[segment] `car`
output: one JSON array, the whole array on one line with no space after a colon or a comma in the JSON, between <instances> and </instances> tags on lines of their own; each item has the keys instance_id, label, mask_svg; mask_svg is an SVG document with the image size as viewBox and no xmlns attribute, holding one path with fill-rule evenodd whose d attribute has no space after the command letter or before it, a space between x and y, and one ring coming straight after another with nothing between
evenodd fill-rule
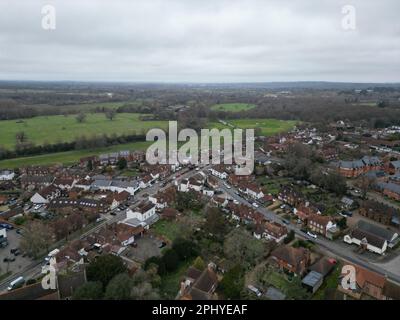
<instances>
[{"instance_id":1,"label":"car","mask_svg":"<svg viewBox=\"0 0 400 320\"><path fill-rule=\"evenodd\" d=\"M239 201L235 199L233 201L234 204L239 204Z\"/></svg>"},{"instance_id":2,"label":"car","mask_svg":"<svg viewBox=\"0 0 400 320\"><path fill-rule=\"evenodd\" d=\"M9 257L5 257L3 260L4 263L11 262L13 262L17 259L15 257L11 256Z\"/></svg>"},{"instance_id":3,"label":"car","mask_svg":"<svg viewBox=\"0 0 400 320\"><path fill-rule=\"evenodd\" d=\"M317 239L317 235L313 233L312 234L309 230L307 233L307 235L315 239Z\"/></svg>"},{"instance_id":4,"label":"car","mask_svg":"<svg viewBox=\"0 0 400 320\"><path fill-rule=\"evenodd\" d=\"M339 213L341 216L346 217L352 217L352 212L348 211L343 211Z\"/></svg>"},{"instance_id":5,"label":"car","mask_svg":"<svg viewBox=\"0 0 400 320\"><path fill-rule=\"evenodd\" d=\"M21 253L22 252L18 249L14 251L14 256L19 256Z\"/></svg>"},{"instance_id":6,"label":"car","mask_svg":"<svg viewBox=\"0 0 400 320\"><path fill-rule=\"evenodd\" d=\"M224 185L227 189L231 189L231 186L225 182Z\"/></svg>"},{"instance_id":7,"label":"car","mask_svg":"<svg viewBox=\"0 0 400 320\"><path fill-rule=\"evenodd\" d=\"M166 242L162 241L159 245L158 248L160 248L160 249L166 246Z\"/></svg>"},{"instance_id":8,"label":"car","mask_svg":"<svg viewBox=\"0 0 400 320\"><path fill-rule=\"evenodd\" d=\"M257 208L260 206L255 202L253 203L252 204L253 207Z\"/></svg>"},{"instance_id":9,"label":"car","mask_svg":"<svg viewBox=\"0 0 400 320\"><path fill-rule=\"evenodd\" d=\"M11 230L15 228L11 225L6 223L1 223L0 226L0 228L4 228L8 230Z\"/></svg>"},{"instance_id":10,"label":"car","mask_svg":"<svg viewBox=\"0 0 400 320\"><path fill-rule=\"evenodd\" d=\"M23 232L21 229L17 229L16 232L16 233L21 235Z\"/></svg>"},{"instance_id":11,"label":"car","mask_svg":"<svg viewBox=\"0 0 400 320\"><path fill-rule=\"evenodd\" d=\"M284 219L283 218L282 222L287 225L291 224L290 223L288 220Z\"/></svg>"},{"instance_id":12,"label":"car","mask_svg":"<svg viewBox=\"0 0 400 320\"><path fill-rule=\"evenodd\" d=\"M107 220L103 217L100 217L96 219L97 224L99 222L103 222L101 221Z\"/></svg>"},{"instance_id":13,"label":"car","mask_svg":"<svg viewBox=\"0 0 400 320\"><path fill-rule=\"evenodd\" d=\"M19 248L13 248L10 250L10 254L14 254L18 249Z\"/></svg>"},{"instance_id":14,"label":"car","mask_svg":"<svg viewBox=\"0 0 400 320\"><path fill-rule=\"evenodd\" d=\"M137 248L137 242L134 242L130 244L132 246L130 247Z\"/></svg>"},{"instance_id":15,"label":"car","mask_svg":"<svg viewBox=\"0 0 400 320\"><path fill-rule=\"evenodd\" d=\"M114 211L112 211L111 210L110 215L115 216L118 214Z\"/></svg>"},{"instance_id":16,"label":"car","mask_svg":"<svg viewBox=\"0 0 400 320\"><path fill-rule=\"evenodd\" d=\"M194 170L199 171L201 169L198 167Z\"/></svg>"},{"instance_id":17,"label":"car","mask_svg":"<svg viewBox=\"0 0 400 320\"><path fill-rule=\"evenodd\" d=\"M262 292L259 289L252 285L248 285L248 287L247 287L249 291L250 291L257 295L257 297L258 297L262 296Z\"/></svg>"}]
</instances>

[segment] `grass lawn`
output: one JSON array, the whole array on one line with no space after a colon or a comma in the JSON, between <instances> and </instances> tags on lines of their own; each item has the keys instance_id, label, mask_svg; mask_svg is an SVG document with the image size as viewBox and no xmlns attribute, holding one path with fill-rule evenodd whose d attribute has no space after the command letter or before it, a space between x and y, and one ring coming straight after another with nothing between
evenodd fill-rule
<instances>
[{"instance_id":1,"label":"grass lawn","mask_svg":"<svg viewBox=\"0 0 400 320\"><path fill-rule=\"evenodd\" d=\"M227 120L225 121L237 128L246 129L250 129L261 128L261 135L266 136L270 136L281 132L285 132L290 130L296 125L297 121L288 121L273 119L241 119L237 120ZM219 122L212 122L207 126L210 128L222 129L227 128L231 128Z\"/></svg>"},{"instance_id":2,"label":"grass lawn","mask_svg":"<svg viewBox=\"0 0 400 320\"><path fill-rule=\"evenodd\" d=\"M89 156L96 155L124 150L143 150L147 148L152 142L147 142L136 142L112 146L101 148L92 149L78 150L34 156L28 157L24 157L4 160L0 161L0 168L16 168L31 165L49 165L61 163L62 164L72 164L78 162L80 158Z\"/></svg>"},{"instance_id":3,"label":"grass lawn","mask_svg":"<svg viewBox=\"0 0 400 320\"><path fill-rule=\"evenodd\" d=\"M142 121L138 118L142 115L131 113L118 113L113 121L108 120L103 113L96 113L92 114L87 114L86 120L82 123L77 123L75 114L66 116L61 115L51 116L41 116L28 119L12 120L5 120L0 122L0 145L8 149L13 149L16 142L16 133L23 131L27 136L29 141L37 145L41 145L45 143L54 143L68 141L72 141L83 135L88 137L105 134L109 135L114 134L119 135L141 133L153 128L167 128L167 122L163 121Z\"/></svg>"},{"instance_id":4,"label":"grass lawn","mask_svg":"<svg viewBox=\"0 0 400 320\"><path fill-rule=\"evenodd\" d=\"M225 103L223 104L216 104L212 106L211 105L211 110L216 111L222 111L235 112L246 111L252 109L256 107L254 104L240 103Z\"/></svg>"},{"instance_id":5,"label":"grass lawn","mask_svg":"<svg viewBox=\"0 0 400 320\"><path fill-rule=\"evenodd\" d=\"M168 299L174 299L178 293L178 292L180 288L180 282L185 274L188 268L192 265L193 261L192 259L181 264L177 270L175 272L169 273L163 276L161 280L161 284L160 288L161 298Z\"/></svg>"},{"instance_id":6,"label":"grass lawn","mask_svg":"<svg viewBox=\"0 0 400 320\"><path fill-rule=\"evenodd\" d=\"M160 219L160 220L151 226L152 230L158 235L163 236L169 239L171 242L175 240L180 234L180 229L178 224L174 221L170 221L162 219Z\"/></svg>"}]
</instances>

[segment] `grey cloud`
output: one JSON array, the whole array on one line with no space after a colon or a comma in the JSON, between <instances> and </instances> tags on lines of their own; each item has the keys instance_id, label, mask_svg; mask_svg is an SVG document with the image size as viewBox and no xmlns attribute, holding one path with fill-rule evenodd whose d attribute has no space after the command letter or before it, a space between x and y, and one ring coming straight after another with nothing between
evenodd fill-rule
<instances>
[{"instance_id":1,"label":"grey cloud","mask_svg":"<svg viewBox=\"0 0 400 320\"><path fill-rule=\"evenodd\" d=\"M400 24L397 15L400 10L400 3L396 0L355 0L351 1L325 0L270 1L266 0L143 0L125 1L87 0L11 1L5 0L0 3L0 79L155 81L227 82L244 81L287 81L310 80L390 82L400 82ZM53 31L41 30L41 7L45 4L53 4L57 11L57 29ZM341 29L342 5L351 4L356 7L357 29L352 32Z\"/></svg>"}]
</instances>

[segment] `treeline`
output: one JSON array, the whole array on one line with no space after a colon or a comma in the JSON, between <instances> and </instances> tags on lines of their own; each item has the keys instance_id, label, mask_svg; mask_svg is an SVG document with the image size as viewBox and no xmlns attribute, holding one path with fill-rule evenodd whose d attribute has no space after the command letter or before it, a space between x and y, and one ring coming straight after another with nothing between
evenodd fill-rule
<instances>
[{"instance_id":1,"label":"treeline","mask_svg":"<svg viewBox=\"0 0 400 320\"><path fill-rule=\"evenodd\" d=\"M110 135L103 135L90 137L82 136L71 142L62 142L51 144L35 145L29 142L17 143L15 150L10 150L0 147L0 160L9 159L26 156L30 156L44 154L78 150L98 148L127 143L134 142L144 141L146 136L142 134L122 135L118 136L114 134L109 136Z\"/></svg>"},{"instance_id":2,"label":"treeline","mask_svg":"<svg viewBox=\"0 0 400 320\"><path fill-rule=\"evenodd\" d=\"M257 104L257 108L237 113L217 111L210 111L210 118L228 119L253 118L272 118L284 120L298 120L322 124L327 124L331 122L342 120L351 121L351 122L373 128L381 128L393 125L400 125L400 103L396 104L390 104L390 107L366 106L360 105L352 105L345 103L344 99L332 97L326 98L318 96L304 97L289 98L283 97L275 99L261 99Z\"/></svg>"}]
</instances>

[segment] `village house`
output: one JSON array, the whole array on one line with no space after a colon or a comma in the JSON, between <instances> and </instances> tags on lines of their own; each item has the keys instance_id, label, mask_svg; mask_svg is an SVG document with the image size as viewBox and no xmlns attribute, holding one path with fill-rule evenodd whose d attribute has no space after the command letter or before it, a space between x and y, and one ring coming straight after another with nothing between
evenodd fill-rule
<instances>
[{"instance_id":1,"label":"village house","mask_svg":"<svg viewBox=\"0 0 400 320\"><path fill-rule=\"evenodd\" d=\"M178 296L178 300L216 300L217 298L215 294L214 294L218 284L218 280L217 275L215 271L215 264L210 263L205 270L201 271L191 266L186 273L185 277L181 283L181 287Z\"/></svg>"},{"instance_id":2,"label":"village house","mask_svg":"<svg viewBox=\"0 0 400 320\"><path fill-rule=\"evenodd\" d=\"M336 229L336 225L331 217L327 216L324 216L312 213L308 216L307 221L307 226L311 231L324 236L325 237L329 237L329 234L330 230ZM336 231L331 232L335 234Z\"/></svg>"},{"instance_id":3,"label":"village house","mask_svg":"<svg viewBox=\"0 0 400 320\"><path fill-rule=\"evenodd\" d=\"M361 203L359 210L359 214L377 222L387 225L393 224L394 225L398 225L399 211L394 208L380 203L375 201L370 200L366 200Z\"/></svg>"},{"instance_id":4,"label":"village house","mask_svg":"<svg viewBox=\"0 0 400 320\"><path fill-rule=\"evenodd\" d=\"M148 230L149 226L157 221L159 217L156 213L156 205L149 201L141 201L134 209L129 208L126 213L126 219L122 222L135 227L142 226Z\"/></svg>"},{"instance_id":5,"label":"village house","mask_svg":"<svg viewBox=\"0 0 400 320\"><path fill-rule=\"evenodd\" d=\"M107 212L107 208L106 204L102 201L91 199L85 198L79 199L61 198L57 198L59 199L54 199L50 201L48 209L53 212L60 213L79 211L89 212L98 214Z\"/></svg>"},{"instance_id":6,"label":"village house","mask_svg":"<svg viewBox=\"0 0 400 320\"><path fill-rule=\"evenodd\" d=\"M385 183L382 182L377 184L378 188L381 190L383 194L395 200L400 201L400 185L392 182L386 183Z\"/></svg>"},{"instance_id":7,"label":"village house","mask_svg":"<svg viewBox=\"0 0 400 320\"><path fill-rule=\"evenodd\" d=\"M286 227L276 222L268 221L266 221L263 226L264 226L264 231L263 235L266 239L275 241L277 243L281 243L286 237L288 233L288 231Z\"/></svg>"},{"instance_id":8,"label":"village house","mask_svg":"<svg viewBox=\"0 0 400 320\"><path fill-rule=\"evenodd\" d=\"M395 160L397 161L390 161L386 167L385 166L385 170L388 174L393 175L400 172L400 160Z\"/></svg>"},{"instance_id":9,"label":"village house","mask_svg":"<svg viewBox=\"0 0 400 320\"><path fill-rule=\"evenodd\" d=\"M13 180L15 176L15 175L14 171L6 170L2 170L4 171L0 171L0 181L6 181Z\"/></svg>"},{"instance_id":10,"label":"village house","mask_svg":"<svg viewBox=\"0 0 400 320\"><path fill-rule=\"evenodd\" d=\"M244 183L246 184L241 184L239 188L240 190L244 190L244 193L250 197L254 199L259 200L263 198L264 196L264 194L260 187L254 183Z\"/></svg>"},{"instance_id":11,"label":"village house","mask_svg":"<svg viewBox=\"0 0 400 320\"><path fill-rule=\"evenodd\" d=\"M225 171L223 166L221 165L214 165L210 170L211 174L221 179L227 179L228 175Z\"/></svg>"},{"instance_id":12,"label":"village house","mask_svg":"<svg viewBox=\"0 0 400 320\"><path fill-rule=\"evenodd\" d=\"M338 290L348 296L354 299L362 299L363 296L366 295L375 299L380 300L385 300L386 298L383 292L385 287L386 281L385 277L374 272L363 268L357 265L353 265L355 269L356 285L356 289L345 289L340 283L338 286ZM345 276L345 274L342 274L341 277Z\"/></svg>"},{"instance_id":13,"label":"village house","mask_svg":"<svg viewBox=\"0 0 400 320\"><path fill-rule=\"evenodd\" d=\"M75 179L71 178L56 178L53 183L55 186L62 190L69 190L73 188L75 181L76 183Z\"/></svg>"},{"instance_id":14,"label":"village house","mask_svg":"<svg viewBox=\"0 0 400 320\"><path fill-rule=\"evenodd\" d=\"M30 201L34 204L46 204L50 202L52 200L60 196L61 196L61 190L55 186L54 185L50 185L46 187L35 193L30 199Z\"/></svg>"},{"instance_id":15,"label":"village house","mask_svg":"<svg viewBox=\"0 0 400 320\"><path fill-rule=\"evenodd\" d=\"M382 169L382 164L378 157L372 156L365 156L359 160L347 161L339 161L338 167L339 171L339 174L345 177L350 178L357 177L370 171L378 171Z\"/></svg>"},{"instance_id":16,"label":"village house","mask_svg":"<svg viewBox=\"0 0 400 320\"><path fill-rule=\"evenodd\" d=\"M237 187L242 183L248 183L254 181L254 175L238 175L231 173L233 174L229 174L227 182L228 181L232 186Z\"/></svg>"},{"instance_id":17,"label":"village house","mask_svg":"<svg viewBox=\"0 0 400 320\"><path fill-rule=\"evenodd\" d=\"M278 268L294 274L298 276L302 276L306 272L310 259L310 252L306 249L301 247L297 248L292 247L287 245L283 245L274 250L271 254L271 258L276 264Z\"/></svg>"},{"instance_id":18,"label":"village house","mask_svg":"<svg viewBox=\"0 0 400 320\"><path fill-rule=\"evenodd\" d=\"M50 175L22 175L20 181L21 179L21 187L24 189L33 188L35 189L45 187L51 185L54 180L54 176Z\"/></svg>"},{"instance_id":19,"label":"village house","mask_svg":"<svg viewBox=\"0 0 400 320\"><path fill-rule=\"evenodd\" d=\"M126 191L123 191L119 193L118 192L114 192L107 194L106 199L105 197L104 202L108 204L110 210L114 210L115 209L122 204L126 203L129 199L131 195L130 194L130 193Z\"/></svg>"},{"instance_id":20,"label":"village house","mask_svg":"<svg viewBox=\"0 0 400 320\"><path fill-rule=\"evenodd\" d=\"M128 180L112 179L104 177L105 178L95 179L91 185L91 189L96 189L104 191L119 192L127 191L130 195L134 195L139 189L140 191L140 183L136 180Z\"/></svg>"},{"instance_id":21,"label":"village house","mask_svg":"<svg viewBox=\"0 0 400 320\"><path fill-rule=\"evenodd\" d=\"M290 205L290 206L295 207L300 204L304 202L304 196L299 192L298 192L292 188L284 186L280 190L278 194L278 199L283 202Z\"/></svg>"},{"instance_id":22,"label":"village house","mask_svg":"<svg viewBox=\"0 0 400 320\"><path fill-rule=\"evenodd\" d=\"M354 229L349 234L344 236L344 242L351 244L355 244L360 247L361 250L367 250L379 254L383 255L386 251L388 247L393 247L398 239L398 233L380 227L374 224L371 224L362 220L360 220Z\"/></svg>"},{"instance_id":23,"label":"village house","mask_svg":"<svg viewBox=\"0 0 400 320\"><path fill-rule=\"evenodd\" d=\"M173 186L170 187L162 191L157 192L157 194L149 196L149 201L156 205L156 209L159 211L170 206L175 202L176 198L176 188Z\"/></svg>"}]
</instances>

